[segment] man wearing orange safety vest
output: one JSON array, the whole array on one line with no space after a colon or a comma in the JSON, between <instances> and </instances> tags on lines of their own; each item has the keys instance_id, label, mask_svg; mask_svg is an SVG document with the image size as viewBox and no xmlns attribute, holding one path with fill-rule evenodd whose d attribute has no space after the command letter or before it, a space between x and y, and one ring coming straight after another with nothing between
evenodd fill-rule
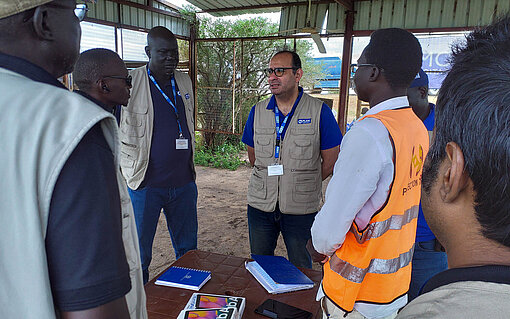
<instances>
[{"instance_id":1,"label":"man wearing orange safety vest","mask_svg":"<svg viewBox=\"0 0 510 319\"><path fill-rule=\"evenodd\" d=\"M411 265L420 197L422 164L429 147L429 141L427 131L422 122L413 112L406 97L406 90L420 69L422 61L422 49L416 37L405 30L392 28L377 30L372 35L369 43L353 68L355 88L359 99L370 103L370 110L352 126L342 142L340 153L334 168L334 174L327 188L324 205L316 217L312 229L312 238L307 247L315 261L324 262L324 277L317 298L321 302L324 318L394 318L398 310L406 304L411 274Z\"/></svg>"}]
</instances>

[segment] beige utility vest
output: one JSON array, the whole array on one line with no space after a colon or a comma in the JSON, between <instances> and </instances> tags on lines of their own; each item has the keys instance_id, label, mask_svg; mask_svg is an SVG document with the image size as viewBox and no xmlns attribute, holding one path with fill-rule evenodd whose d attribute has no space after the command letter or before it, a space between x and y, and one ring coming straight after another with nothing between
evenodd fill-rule
<instances>
[{"instance_id":1,"label":"beige utility vest","mask_svg":"<svg viewBox=\"0 0 510 319\"><path fill-rule=\"evenodd\" d=\"M120 164L122 169L122 173L125 178L128 185L131 189L137 189L144 180L147 169L150 156L153 129L154 111L146 65L130 71L130 74L133 78L133 87L131 91L131 97L127 106L122 108L119 133L121 142L121 159ZM194 93L190 77L186 74L175 70L174 77L180 92L184 105L187 124L191 138L190 146L193 154L195 145L194 134ZM194 177L195 175L194 162L193 155L189 163Z\"/></svg>"},{"instance_id":2,"label":"beige utility vest","mask_svg":"<svg viewBox=\"0 0 510 319\"><path fill-rule=\"evenodd\" d=\"M52 319L56 317L46 259L45 240L51 200L55 184L66 161L83 137L95 124L100 123L105 138L113 153L115 165L119 166L119 145L115 118L96 104L77 94L46 84L33 81L19 74L0 68L0 145L2 149L0 153L0 173L1 177L0 182L0 284L0 318L37 318ZM132 289L126 296L127 303L131 318L147 318L145 293L143 287L138 243L133 211L124 181L118 169L117 175L122 211L122 236L126 255L130 270Z\"/></svg>"},{"instance_id":3,"label":"beige utility vest","mask_svg":"<svg viewBox=\"0 0 510 319\"><path fill-rule=\"evenodd\" d=\"M288 125L283 141L280 141L280 151L279 158L275 159L276 132L275 112L271 109L267 109L270 98L256 104L254 115L254 139L255 161L248 187L248 205L263 211L270 212L275 210L277 202L282 213L299 215L313 213L318 210L322 193L322 182L320 144L320 115L323 102L304 93L303 94ZM283 176L268 176L267 167L276 163L283 165Z\"/></svg>"}]
</instances>

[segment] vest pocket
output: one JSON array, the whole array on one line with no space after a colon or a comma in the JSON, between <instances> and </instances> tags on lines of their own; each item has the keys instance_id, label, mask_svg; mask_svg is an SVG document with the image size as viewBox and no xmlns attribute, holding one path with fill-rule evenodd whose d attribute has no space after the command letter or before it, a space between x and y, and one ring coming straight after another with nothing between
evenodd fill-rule
<instances>
[{"instance_id":1,"label":"vest pocket","mask_svg":"<svg viewBox=\"0 0 510 319\"><path fill-rule=\"evenodd\" d=\"M121 168L125 174L127 174L130 176L134 174L135 160L135 158L131 156L127 153L122 150L121 149L120 158L120 164Z\"/></svg>"},{"instance_id":2,"label":"vest pocket","mask_svg":"<svg viewBox=\"0 0 510 319\"><path fill-rule=\"evenodd\" d=\"M317 169L298 169L290 170L295 174L293 179L294 181L294 191L292 195L295 202L304 203L312 203L317 200L317 196L318 178L319 178Z\"/></svg>"},{"instance_id":3,"label":"vest pocket","mask_svg":"<svg viewBox=\"0 0 510 319\"><path fill-rule=\"evenodd\" d=\"M273 156L274 148L273 141L273 135L269 136L258 136L255 142L255 157L262 158L269 158Z\"/></svg>"},{"instance_id":4,"label":"vest pocket","mask_svg":"<svg viewBox=\"0 0 510 319\"><path fill-rule=\"evenodd\" d=\"M248 187L248 195L259 199L267 199L266 177L263 170L258 170L255 166L251 175Z\"/></svg>"},{"instance_id":5,"label":"vest pocket","mask_svg":"<svg viewBox=\"0 0 510 319\"><path fill-rule=\"evenodd\" d=\"M313 155L313 148L312 144L310 140L306 140L303 139L299 140L294 140L294 144L290 151L290 156L292 159L301 160L308 160L312 159Z\"/></svg>"},{"instance_id":6,"label":"vest pocket","mask_svg":"<svg viewBox=\"0 0 510 319\"><path fill-rule=\"evenodd\" d=\"M141 138L145 135L145 126L143 122L145 118L143 116L137 115L133 113L129 114L128 112L125 112L125 115L122 120L121 127L121 131L128 136Z\"/></svg>"}]
</instances>

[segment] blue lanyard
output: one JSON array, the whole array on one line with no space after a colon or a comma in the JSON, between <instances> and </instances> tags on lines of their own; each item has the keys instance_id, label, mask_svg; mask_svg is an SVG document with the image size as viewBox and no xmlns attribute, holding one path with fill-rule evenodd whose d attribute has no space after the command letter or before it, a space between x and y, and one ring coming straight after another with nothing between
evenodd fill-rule
<instances>
[{"instance_id":1,"label":"blue lanyard","mask_svg":"<svg viewBox=\"0 0 510 319\"><path fill-rule=\"evenodd\" d=\"M179 137L183 139L183 134L180 122L179 115L178 111L174 102L172 102L170 98L166 95L155 80L150 71L150 69L148 69L148 73L149 77L153 83L159 91L169 104L173 107L176 117L179 130ZM177 98L175 84L175 80L173 76L172 75L171 81L174 98L175 101L177 101Z\"/></svg>"},{"instance_id":2,"label":"blue lanyard","mask_svg":"<svg viewBox=\"0 0 510 319\"><path fill-rule=\"evenodd\" d=\"M279 158L280 146L281 136L288 120L289 116L292 112L292 111L287 114L284 119L281 126L280 125L279 110L277 105L275 105L275 114L276 132L277 136L276 140L275 153L275 158Z\"/></svg>"}]
</instances>

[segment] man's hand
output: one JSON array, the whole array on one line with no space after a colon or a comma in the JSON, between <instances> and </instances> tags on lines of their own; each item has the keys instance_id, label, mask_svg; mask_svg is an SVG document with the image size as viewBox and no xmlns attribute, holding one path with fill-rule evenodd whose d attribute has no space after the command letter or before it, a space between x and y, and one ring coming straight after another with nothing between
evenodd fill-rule
<instances>
[{"instance_id":1,"label":"man's hand","mask_svg":"<svg viewBox=\"0 0 510 319\"><path fill-rule=\"evenodd\" d=\"M322 264L326 263L329 259L329 257L325 255L318 253L313 246L312 240L310 239L309 239L306 245L306 248L309 253L311 257L313 262L318 262Z\"/></svg>"}]
</instances>

